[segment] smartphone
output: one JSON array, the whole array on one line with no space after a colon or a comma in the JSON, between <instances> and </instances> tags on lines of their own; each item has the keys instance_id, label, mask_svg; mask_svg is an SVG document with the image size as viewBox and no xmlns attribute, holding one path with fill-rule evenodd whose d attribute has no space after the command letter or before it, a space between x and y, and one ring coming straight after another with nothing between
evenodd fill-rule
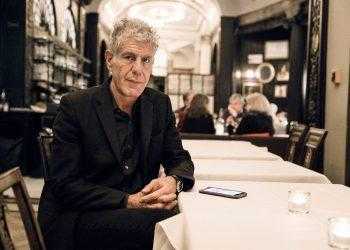
<instances>
[{"instance_id":1,"label":"smartphone","mask_svg":"<svg viewBox=\"0 0 350 250\"><path fill-rule=\"evenodd\" d=\"M200 193L212 195L219 196L236 199L242 198L247 196L247 193L242 191L229 189L225 188L213 187L207 187L198 191L200 192Z\"/></svg>"}]
</instances>

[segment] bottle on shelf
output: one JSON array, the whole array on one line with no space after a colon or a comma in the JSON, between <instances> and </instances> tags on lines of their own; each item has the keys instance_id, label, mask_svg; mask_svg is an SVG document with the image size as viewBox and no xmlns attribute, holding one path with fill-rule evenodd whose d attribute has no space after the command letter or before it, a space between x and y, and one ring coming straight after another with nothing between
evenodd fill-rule
<instances>
[{"instance_id":1,"label":"bottle on shelf","mask_svg":"<svg viewBox=\"0 0 350 250\"><path fill-rule=\"evenodd\" d=\"M7 112L9 111L9 105L6 94L6 92L4 89L1 91L0 98L0 111Z\"/></svg>"}]
</instances>

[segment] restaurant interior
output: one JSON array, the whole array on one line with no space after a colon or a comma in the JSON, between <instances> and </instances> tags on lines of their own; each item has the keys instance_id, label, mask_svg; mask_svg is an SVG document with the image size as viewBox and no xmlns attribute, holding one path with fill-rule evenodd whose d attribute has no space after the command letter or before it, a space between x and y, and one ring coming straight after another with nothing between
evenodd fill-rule
<instances>
[{"instance_id":1,"label":"restaurant interior","mask_svg":"<svg viewBox=\"0 0 350 250\"><path fill-rule=\"evenodd\" d=\"M60 109L60 101L63 95L101 85L111 77L105 59L114 22L122 18L138 18L155 28L159 36L159 46L154 58L151 78L147 86L169 96L183 147L190 153L194 166L195 186L189 191L180 193L178 197L178 214L155 225L153 249L350 249L350 35L350 0L12 0L0 2L0 192L0 245L5 249L46 249L36 217L42 188L49 175L49 164L55 119ZM262 110L270 119L272 130L241 131L246 114L254 111L251 100L257 96L264 98L268 104L267 110ZM212 129L207 131L188 117L192 106L198 98L203 98ZM200 193L206 188L243 191L247 196L240 199L216 197ZM233 103L239 100L241 109L232 111Z\"/></svg>"}]
</instances>

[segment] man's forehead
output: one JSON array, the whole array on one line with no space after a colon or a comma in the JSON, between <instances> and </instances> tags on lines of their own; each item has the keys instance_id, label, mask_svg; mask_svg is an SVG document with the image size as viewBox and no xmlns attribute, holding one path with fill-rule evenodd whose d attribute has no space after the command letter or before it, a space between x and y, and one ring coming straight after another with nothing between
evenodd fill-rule
<instances>
[{"instance_id":1,"label":"man's forehead","mask_svg":"<svg viewBox=\"0 0 350 250\"><path fill-rule=\"evenodd\" d=\"M155 50L151 43L149 42L141 42L133 39L129 39L122 43L119 49L119 52L122 53L130 53L138 55L145 55L152 56L155 54Z\"/></svg>"}]
</instances>

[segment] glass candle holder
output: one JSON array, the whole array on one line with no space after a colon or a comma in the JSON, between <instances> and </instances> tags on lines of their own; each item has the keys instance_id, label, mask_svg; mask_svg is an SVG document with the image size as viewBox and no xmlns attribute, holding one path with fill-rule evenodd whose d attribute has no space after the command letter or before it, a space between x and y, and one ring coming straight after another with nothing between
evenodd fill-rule
<instances>
[{"instance_id":1,"label":"glass candle holder","mask_svg":"<svg viewBox=\"0 0 350 250\"><path fill-rule=\"evenodd\" d=\"M350 217L333 217L328 220L328 244L333 247L335 247L339 249L350 249Z\"/></svg>"},{"instance_id":2,"label":"glass candle holder","mask_svg":"<svg viewBox=\"0 0 350 250\"><path fill-rule=\"evenodd\" d=\"M311 194L312 193L298 190L291 190L289 191L288 202L288 208L289 212L294 213L304 214L309 213L310 209L311 198Z\"/></svg>"}]
</instances>

